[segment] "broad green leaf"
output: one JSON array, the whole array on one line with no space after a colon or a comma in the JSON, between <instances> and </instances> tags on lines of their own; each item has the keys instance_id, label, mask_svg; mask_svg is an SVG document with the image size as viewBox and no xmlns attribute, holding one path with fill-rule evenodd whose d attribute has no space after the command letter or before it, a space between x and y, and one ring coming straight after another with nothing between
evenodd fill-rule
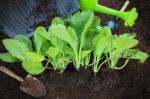
<instances>
[{"instance_id":1,"label":"broad green leaf","mask_svg":"<svg viewBox=\"0 0 150 99\"><path fill-rule=\"evenodd\" d=\"M23 61L22 64L23 68L29 73L33 75L41 74L45 69L45 66L44 68L41 62L29 59L27 59Z\"/></svg>"},{"instance_id":2,"label":"broad green leaf","mask_svg":"<svg viewBox=\"0 0 150 99\"><path fill-rule=\"evenodd\" d=\"M86 13L83 12L82 14L85 18L87 20L83 20L84 22L82 23L84 23L82 32L81 33L80 41L79 52L79 60L77 64L77 69L80 65L78 64L81 63L82 57L81 58L82 54L82 50L86 41L86 37L88 32L88 30L90 27L93 21L94 17L94 15L92 11L88 11L90 12L84 12Z\"/></svg>"},{"instance_id":3,"label":"broad green leaf","mask_svg":"<svg viewBox=\"0 0 150 99\"><path fill-rule=\"evenodd\" d=\"M121 57L123 58L136 59L140 60L141 63L144 63L147 59L149 56L148 54L136 49L128 49L122 52L124 53L121 53Z\"/></svg>"},{"instance_id":4,"label":"broad green leaf","mask_svg":"<svg viewBox=\"0 0 150 99\"><path fill-rule=\"evenodd\" d=\"M46 34L47 32L45 28L43 27L39 27L35 30L34 35L34 41L36 50L38 54L42 54L41 53L40 51L43 44L46 40L43 36L41 36L42 33Z\"/></svg>"},{"instance_id":5,"label":"broad green leaf","mask_svg":"<svg viewBox=\"0 0 150 99\"><path fill-rule=\"evenodd\" d=\"M84 39L85 39L83 44L83 48L82 46L83 50L85 49L86 50L92 50L93 48L92 41L96 34L92 32L88 32L85 37Z\"/></svg>"},{"instance_id":6,"label":"broad green leaf","mask_svg":"<svg viewBox=\"0 0 150 99\"><path fill-rule=\"evenodd\" d=\"M19 40L11 39L7 39L3 40L3 43L5 47L10 53L11 54L13 54L11 55L21 60L24 60L27 53L28 51L29 53L29 49L24 43L17 41Z\"/></svg>"},{"instance_id":7,"label":"broad green leaf","mask_svg":"<svg viewBox=\"0 0 150 99\"><path fill-rule=\"evenodd\" d=\"M51 36L49 32L43 27L39 27L37 30L39 34L39 35L48 40L51 40Z\"/></svg>"},{"instance_id":8,"label":"broad green leaf","mask_svg":"<svg viewBox=\"0 0 150 99\"><path fill-rule=\"evenodd\" d=\"M33 51L33 48L31 40L26 36L22 35L18 35L14 38L17 40L25 44L30 50L31 51Z\"/></svg>"},{"instance_id":9,"label":"broad green leaf","mask_svg":"<svg viewBox=\"0 0 150 99\"><path fill-rule=\"evenodd\" d=\"M4 61L5 62L10 62L10 63L18 61L18 59L17 59L9 53L0 53L0 60Z\"/></svg>"},{"instance_id":10,"label":"broad green leaf","mask_svg":"<svg viewBox=\"0 0 150 99\"><path fill-rule=\"evenodd\" d=\"M72 38L72 35L71 37L67 30L65 26L60 24L57 25L52 25L51 28L51 33L56 37L59 39L60 39L68 43L68 45L69 43L71 47L75 49L77 49L78 44L79 43L73 40L75 38Z\"/></svg>"},{"instance_id":11,"label":"broad green leaf","mask_svg":"<svg viewBox=\"0 0 150 99\"><path fill-rule=\"evenodd\" d=\"M52 20L51 24L57 25L58 24L65 24L64 20L58 17L56 17Z\"/></svg>"},{"instance_id":12,"label":"broad green leaf","mask_svg":"<svg viewBox=\"0 0 150 99\"><path fill-rule=\"evenodd\" d=\"M96 36L95 36L93 40L93 44L95 48L94 47L94 52L95 56L101 58L99 57L103 54L101 53L105 53L105 52L110 50L111 48L112 38L112 34L110 28L106 27L105 27L101 29L100 33Z\"/></svg>"},{"instance_id":13,"label":"broad green leaf","mask_svg":"<svg viewBox=\"0 0 150 99\"><path fill-rule=\"evenodd\" d=\"M83 13L85 12L82 13L85 18L87 19L85 21L84 19L83 31L82 29L80 41L81 45L81 48L85 40L85 38L87 34L88 30L90 27L93 21L94 17L94 16L93 12L89 11L90 12L87 12ZM85 15L84 16L84 14L85 14ZM88 14L88 15L87 16L87 14Z\"/></svg>"},{"instance_id":14,"label":"broad green leaf","mask_svg":"<svg viewBox=\"0 0 150 99\"><path fill-rule=\"evenodd\" d=\"M95 15L92 23L88 30L84 39L85 39L83 46L83 48L87 49L85 50L90 49L90 50L93 49L93 46L90 45L92 45L92 41L95 36L99 33L98 30L100 30L96 28L100 27L100 18L96 16Z\"/></svg>"},{"instance_id":15,"label":"broad green leaf","mask_svg":"<svg viewBox=\"0 0 150 99\"><path fill-rule=\"evenodd\" d=\"M81 33L80 43L79 54L81 54L81 51L84 46L86 41L88 41L86 37L89 35L86 33L89 33L88 30L90 27L93 21L94 17L94 16L93 12L89 12L89 16L86 22L85 23L83 30ZM79 58L80 58L80 57L79 56Z\"/></svg>"},{"instance_id":16,"label":"broad green leaf","mask_svg":"<svg viewBox=\"0 0 150 99\"><path fill-rule=\"evenodd\" d=\"M67 30L69 34L73 41L74 40L76 42L78 42L78 38L74 29L70 27L68 27Z\"/></svg>"},{"instance_id":17,"label":"broad green leaf","mask_svg":"<svg viewBox=\"0 0 150 99\"><path fill-rule=\"evenodd\" d=\"M84 51L86 50L82 51L81 56L83 58L84 58L91 54L92 50L90 50Z\"/></svg>"},{"instance_id":18,"label":"broad green leaf","mask_svg":"<svg viewBox=\"0 0 150 99\"><path fill-rule=\"evenodd\" d=\"M28 52L27 54L27 58L30 58L36 61L43 61L45 59L44 56L38 54L33 52Z\"/></svg>"},{"instance_id":19,"label":"broad green leaf","mask_svg":"<svg viewBox=\"0 0 150 99\"><path fill-rule=\"evenodd\" d=\"M73 28L74 28L77 34L78 38L81 38L81 34L83 31L84 30L85 32L85 26L89 27L87 25L89 24L87 24L89 20L93 21L93 16L94 18L93 13L92 11L84 11L82 12L78 12L72 16L68 18L68 24Z\"/></svg>"},{"instance_id":20,"label":"broad green leaf","mask_svg":"<svg viewBox=\"0 0 150 99\"><path fill-rule=\"evenodd\" d=\"M101 33L98 33L104 36L112 36L112 33L110 28L106 26L102 28L101 28L99 32Z\"/></svg>"},{"instance_id":21,"label":"broad green leaf","mask_svg":"<svg viewBox=\"0 0 150 99\"><path fill-rule=\"evenodd\" d=\"M43 67L42 62L44 59L44 57L35 53L31 52L30 52L28 53L27 54L26 58L22 63L22 65L25 70L29 73L33 75L41 74L45 69L45 67Z\"/></svg>"},{"instance_id":22,"label":"broad green leaf","mask_svg":"<svg viewBox=\"0 0 150 99\"><path fill-rule=\"evenodd\" d=\"M62 49L65 55L66 56L72 58L75 56L72 48L68 47L69 46L64 46L63 49Z\"/></svg>"},{"instance_id":23,"label":"broad green leaf","mask_svg":"<svg viewBox=\"0 0 150 99\"><path fill-rule=\"evenodd\" d=\"M123 51L124 50L119 50L115 49L117 50L113 50L110 55L110 58L115 58L120 56L120 55Z\"/></svg>"},{"instance_id":24,"label":"broad green leaf","mask_svg":"<svg viewBox=\"0 0 150 99\"><path fill-rule=\"evenodd\" d=\"M123 38L134 39L136 37L136 33L125 33L121 35L118 36Z\"/></svg>"},{"instance_id":25,"label":"broad green leaf","mask_svg":"<svg viewBox=\"0 0 150 99\"><path fill-rule=\"evenodd\" d=\"M63 46L67 45L68 43L62 40L57 38L56 36L52 36L50 41L52 45L53 46L61 50Z\"/></svg>"},{"instance_id":26,"label":"broad green leaf","mask_svg":"<svg viewBox=\"0 0 150 99\"><path fill-rule=\"evenodd\" d=\"M74 28L78 36L79 34L80 36L80 32L81 33L83 29L83 24L85 23L82 24L81 20L85 19L82 17L81 16L81 12L78 12L76 13L72 16L68 17L68 20L67 21L69 25L70 26Z\"/></svg>"},{"instance_id":27,"label":"broad green leaf","mask_svg":"<svg viewBox=\"0 0 150 99\"><path fill-rule=\"evenodd\" d=\"M101 22L99 17L98 16L94 16L94 18L91 26L90 29L96 30L97 26L101 26Z\"/></svg>"},{"instance_id":28,"label":"broad green leaf","mask_svg":"<svg viewBox=\"0 0 150 99\"><path fill-rule=\"evenodd\" d=\"M111 41L112 37L110 36L101 36L101 37L96 44L94 51L94 55L99 58L101 57L101 55L106 51L104 50L108 50L107 47L108 49L110 45L111 47Z\"/></svg>"},{"instance_id":29,"label":"broad green leaf","mask_svg":"<svg viewBox=\"0 0 150 99\"><path fill-rule=\"evenodd\" d=\"M117 49L118 50L123 50L131 48L137 45L138 44L138 40L134 39L131 39L119 37L114 40L113 41L113 47Z\"/></svg>"},{"instance_id":30,"label":"broad green leaf","mask_svg":"<svg viewBox=\"0 0 150 99\"><path fill-rule=\"evenodd\" d=\"M54 47L50 47L46 53L47 53L47 55L53 59L55 59L57 56L59 52L59 49L58 49Z\"/></svg>"},{"instance_id":31,"label":"broad green leaf","mask_svg":"<svg viewBox=\"0 0 150 99\"><path fill-rule=\"evenodd\" d=\"M46 56L46 52L47 52L50 46L52 46L51 42L49 41L45 41L42 46L40 51L41 55Z\"/></svg>"},{"instance_id":32,"label":"broad green leaf","mask_svg":"<svg viewBox=\"0 0 150 99\"><path fill-rule=\"evenodd\" d=\"M108 37L109 35L111 41L112 39L112 33L110 29L111 28L106 27L102 27L104 28L101 28L98 35L94 37L93 41L92 42L94 46L97 46L97 44L99 41L101 39L105 37Z\"/></svg>"}]
</instances>

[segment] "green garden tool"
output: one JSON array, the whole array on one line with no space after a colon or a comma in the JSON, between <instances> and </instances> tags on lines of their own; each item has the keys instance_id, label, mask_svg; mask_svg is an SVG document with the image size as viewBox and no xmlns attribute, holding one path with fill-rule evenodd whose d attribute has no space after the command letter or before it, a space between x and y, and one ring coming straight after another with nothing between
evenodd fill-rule
<instances>
[{"instance_id":1,"label":"green garden tool","mask_svg":"<svg viewBox=\"0 0 150 99\"><path fill-rule=\"evenodd\" d=\"M92 10L96 12L99 12L111 15L116 16L124 20L125 22L125 26L129 26L130 27L134 25L135 24L135 20L138 18L138 14L136 10L136 8L132 8L131 11L123 12L125 11L119 11L106 7L102 5L98 4L98 0L78 0L82 10Z\"/></svg>"},{"instance_id":2,"label":"green garden tool","mask_svg":"<svg viewBox=\"0 0 150 99\"><path fill-rule=\"evenodd\" d=\"M120 18L118 17L115 18L106 22L105 21L105 25L111 28L112 29L118 28L119 24L118 26L118 22ZM120 11L125 11L125 10L129 4L129 0L127 0L122 7Z\"/></svg>"}]
</instances>

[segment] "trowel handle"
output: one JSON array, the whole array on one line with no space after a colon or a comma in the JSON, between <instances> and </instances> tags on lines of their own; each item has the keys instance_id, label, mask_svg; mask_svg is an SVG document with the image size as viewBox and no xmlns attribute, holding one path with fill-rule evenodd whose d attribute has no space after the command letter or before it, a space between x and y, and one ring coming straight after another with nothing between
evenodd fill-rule
<instances>
[{"instance_id":1,"label":"trowel handle","mask_svg":"<svg viewBox=\"0 0 150 99\"><path fill-rule=\"evenodd\" d=\"M19 76L15 73L9 69L4 66L0 66L0 71L10 76L11 77L16 79L17 80L22 82L24 79L23 78Z\"/></svg>"},{"instance_id":2,"label":"trowel handle","mask_svg":"<svg viewBox=\"0 0 150 99\"><path fill-rule=\"evenodd\" d=\"M125 11L130 2L131 1L127 0L124 4L120 10L121 11ZM119 19L119 17L116 17L116 19Z\"/></svg>"},{"instance_id":3,"label":"trowel handle","mask_svg":"<svg viewBox=\"0 0 150 99\"><path fill-rule=\"evenodd\" d=\"M121 11L125 11L125 10L129 4L130 2L131 1L127 0L124 4L120 10Z\"/></svg>"}]
</instances>

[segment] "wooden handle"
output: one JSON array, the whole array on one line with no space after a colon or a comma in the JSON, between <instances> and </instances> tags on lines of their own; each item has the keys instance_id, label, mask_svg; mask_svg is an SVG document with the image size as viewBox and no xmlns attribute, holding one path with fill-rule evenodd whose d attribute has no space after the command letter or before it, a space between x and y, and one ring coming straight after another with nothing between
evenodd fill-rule
<instances>
[{"instance_id":1,"label":"wooden handle","mask_svg":"<svg viewBox=\"0 0 150 99\"><path fill-rule=\"evenodd\" d=\"M125 11L125 10L129 4L130 2L131 1L127 0L124 4L120 10L121 11ZM119 17L116 17L116 19L119 19Z\"/></svg>"},{"instance_id":2,"label":"wooden handle","mask_svg":"<svg viewBox=\"0 0 150 99\"><path fill-rule=\"evenodd\" d=\"M4 66L0 66L0 71L10 76L11 77L16 79L17 80L22 82L24 79L23 78L19 76L15 73Z\"/></svg>"},{"instance_id":3,"label":"wooden handle","mask_svg":"<svg viewBox=\"0 0 150 99\"><path fill-rule=\"evenodd\" d=\"M120 11L125 11L125 10L129 4L129 0L127 0L124 4Z\"/></svg>"}]
</instances>

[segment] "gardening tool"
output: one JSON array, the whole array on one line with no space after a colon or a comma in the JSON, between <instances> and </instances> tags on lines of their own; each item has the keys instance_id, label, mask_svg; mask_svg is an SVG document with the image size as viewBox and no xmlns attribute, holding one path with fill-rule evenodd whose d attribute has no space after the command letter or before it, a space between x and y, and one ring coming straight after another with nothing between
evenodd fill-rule
<instances>
[{"instance_id":1,"label":"gardening tool","mask_svg":"<svg viewBox=\"0 0 150 99\"><path fill-rule=\"evenodd\" d=\"M134 25L135 23L136 18L137 20L138 14L136 11L136 8L132 8L131 11L126 12L120 11L115 10L104 6L99 4L98 5L98 0L78 0L82 10L93 10L94 11L103 13L108 14L119 17L120 18L124 20L125 22L125 26L129 26L130 27Z\"/></svg>"},{"instance_id":2,"label":"gardening tool","mask_svg":"<svg viewBox=\"0 0 150 99\"><path fill-rule=\"evenodd\" d=\"M111 28L112 29L119 27L118 26L117 22L119 19L119 17L117 17L105 23L105 25ZM120 11L125 11L125 10L129 4L129 0L127 0L122 7Z\"/></svg>"},{"instance_id":3,"label":"gardening tool","mask_svg":"<svg viewBox=\"0 0 150 99\"><path fill-rule=\"evenodd\" d=\"M26 93L32 96L36 97L40 97L45 96L47 92L46 93L46 89L43 83L41 83L37 78L30 76L32 75L28 75L24 78L26 79L24 79L16 74L14 72L3 66L1 66L0 69L0 71L10 76L10 77L14 78L19 81L21 82L20 89L21 90Z\"/></svg>"},{"instance_id":4,"label":"gardening tool","mask_svg":"<svg viewBox=\"0 0 150 99\"><path fill-rule=\"evenodd\" d=\"M0 31L4 32L4 33L13 38L14 37L18 34L22 34L27 36L30 37L33 35L33 32L36 27L37 26L41 23L45 22L45 23L49 24L48 21L54 16L58 16L64 18L74 13L78 10L80 9L80 5L78 4L77 0L0 0Z\"/></svg>"}]
</instances>

